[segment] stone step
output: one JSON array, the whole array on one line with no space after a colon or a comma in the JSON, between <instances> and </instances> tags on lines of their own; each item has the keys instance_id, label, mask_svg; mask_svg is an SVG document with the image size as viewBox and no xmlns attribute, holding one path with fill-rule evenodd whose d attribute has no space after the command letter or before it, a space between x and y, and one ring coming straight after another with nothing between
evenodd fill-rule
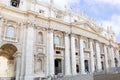
<instances>
[{"instance_id":1,"label":"stone step","mask_svg":"<svg viewBox=\"0 0 120 80\"><path fill-rule=\"evenodd\" d=\"M94 76L94 80L120 80L120 73L118 74L106 74Z\"/></svg>"},{"instance_id":2,"label":"stone step","mask_svg":"<svg viewBox=\"0 0 120 80\"><path fill-rule=\"evenodd\" d=\"M80 74L78 75L70 76L66 76L58 78L54 78L53 80L93 80L93 76L89 74L82 75Z\"/></svg>"}]
</instances>

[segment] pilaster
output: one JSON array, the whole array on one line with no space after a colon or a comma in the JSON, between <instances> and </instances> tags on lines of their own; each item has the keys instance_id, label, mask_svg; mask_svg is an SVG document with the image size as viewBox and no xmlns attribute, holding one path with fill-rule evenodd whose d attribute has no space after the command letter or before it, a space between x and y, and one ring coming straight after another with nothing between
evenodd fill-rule
<instances>
[{"instance_id":1,"label":"pilaster","mask_svg":"<svg viewBox=\"0 0 120 80\"><path fill-rule=\"evenodd\" d=\"M70 44L69 34L68 33L64 33L64 37L65 41L64 39L65 43L65 75L70 75L71 74L70 63L70 46L69 42Z\"/></svg>"},{"instance_id":2,"label":"pilaster","mask_svg":"<svg viewBox=\"0 0 120 80\"><path fill-rule=\"evenodd\" d=\"M49 73L49 76L53 76L54 74L54 67L55 69L54 62L54 49L53 36L53 29L49 28L48 31L48 60L49 64L48 62L49 68L48 72L49 71L48 75Z\"/></svg>"},{"instance_id":3,"label":"pilaster","mask_svg":"<svg viewBox=\"0 0 120 80\"><path fill-rule=\"evenodd\" d=\"M25 23L22 23L23 28L22 29L22 34L21 32L22 37L21 42L22 40L22 48L21 61L21 69L20 76L20 80L23 80L25 73L25 61L26 49L25 51L26 43L26 37L27 29Z\"/></svg>"},{"instance_id":4,"label":"pilaster","mask_svg":"<svg viewBox=\"0 0 120 80\"><path fill-rule=\"evenodd\" d=\"M16 63L16 79L14 80L20 80L20 76L21 64L21 53L19 52L17 52L15 57L17 62Z\"/></svg>"},{"instance_id":5,"label":"pilaster","mask_svg":"<svg viewBox=\"0 0 120 80\"><path fill-rule=\"evenodd\" d=\"M104 48L105 60L105 69L107 70L109 68L108 63L108 55L107 51L107 47L104 43Z\"/></svg>"},{"instance_id":6,"label":"pilaster","mask_svg":"<svg viewBox=\"0 0 120 80\"><path fill-rule=\"evenodd\" d=\"M112 45L110 48L111 60L111 67L115 67L115 56L114 58L115 54L114 56L115 52L114 54L114 49Z\"/></svg>"},{"instance_id":7,"label":"pilaster","mask_svg":"<svg viewBox=\"0 0 120 80\"><path fill-rule=\"evenodd\" d=\"M34 67L33 62L34 58L33 54L34 44L34 24L30 23L28 23L27 26L26 37L26 41L25 54L25 76L24 80L33 80L33 67L34 69L33 65Z\"/></svg>"},{"instance_id":8,"label":"pilaster","mask_svg":"<svg viewBox=\"0 0 120 80\"><path fill-rule=\"evenodd\" d=\"M1 16L0 17L0 44L2 40L2 32L3 28L2 30L3 20Z\"/></svg>"},{"instance_id":9,"label":"pilaster","mask_svg":"<svg viewBox=\"0 0 120 80\"><path fill-rule=\"evenodd\" d=\"M71 58L72 62L71 60L72 64L71 63L72 67L72 73L73 75L77 74L76 69L76 61L75 48L75 39L74 34L71 34Z\"/></svg>"},{"instance_id":10,"label":"pilaster","mask_svg":"<svg viewBox=\"0 0 120 80\"><path fill-rule=\"evenodd\" d=\"M97 62L96 60L97 64L96 67L98 71L102 70L101 60L100 47L99 43L96 39L96 54Z\"/></svg>"},{"instance_id":11,"label":"pilaster","mask_svg":"<svg viewBox=\"0 0 120 80\"><path fill-rule=\"evenodd\" d=\"M84 59L85 61L84 56L83 41L83 37L81 36L79 37L80 43L80 66L81 74L85 74L85 66Z\"/></svg>"},{"instance_id":12,"label":"pilaster","mask_svg":"<svg viewBox=\"0 0 120 80\"><path fill-rule=\"evenodd\" d=\"M91 68L91 70L92 74L95 70L94 59L94 57L93 46L93 42L91 38L90 41L90 52L91 50L90 55Z\"/></svg>"}]
</instances>

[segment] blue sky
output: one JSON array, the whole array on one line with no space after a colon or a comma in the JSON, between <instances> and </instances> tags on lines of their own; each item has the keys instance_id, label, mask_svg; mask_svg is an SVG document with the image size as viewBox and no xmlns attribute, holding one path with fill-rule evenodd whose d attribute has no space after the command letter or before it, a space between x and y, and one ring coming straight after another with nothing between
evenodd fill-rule
<instances>
[{"instance_id":1,"label":"blue sky","mask_svg":"<svg viewBox=\"0 0 120 80\"><path fill-rule=\"evenodd\" d=\"M87 14L90 19L97 19L95 20L99 23L102 23L104 28L106 28L108 26L112 26L113 31L116 33L116 39L119 43L120 41L120 27L119 29L120 25L120 0L52 0L54 1L54 5L57 7L59 7L64 8L65 4L67 7L70 7L70 5L75 13L79 8L80 14L84 11L86 15ZM51 1L49 0L44 0L45 3L49 3ZM43 0L39 0L42 1L43 3Z\"/></svg>"}]
</instances>

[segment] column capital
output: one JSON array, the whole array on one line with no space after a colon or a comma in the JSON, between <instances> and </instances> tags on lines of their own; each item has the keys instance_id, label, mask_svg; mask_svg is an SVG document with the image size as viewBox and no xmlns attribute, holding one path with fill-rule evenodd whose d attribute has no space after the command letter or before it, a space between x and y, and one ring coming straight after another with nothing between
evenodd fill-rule
<instances>
[{"instance_id":1,"label":"column capital","mask_svg":"<svg viewBox=\"0 0 120 80\"><path fill-rule=\"evenodd\" d=\"M79 39L83 39L84 37L85 36L79 35Z\"/></svg>"},{"instance_id":2,"label":"column capital","mask_svg":"<svg viewBox=\"0 0 120 80\"><path fill-rule=\"evenodd\" d=\"M51 33L55 30L53 28L49 28L47 29L48 33Z\"/></svg>"},{"instance_id":3,"label":"column capital","mask_svg":"<svg viewBox=\"0 0 120 80\"><path fill-rule=\"evenodd\" d=\"M14 56L15 57L21 57L22 53L20 52L16 52Z\"/></svg>"},{"instance_id":4,"label":"column capital","mask_svg":"<svg viewBox=\"0 0 120 80\"><path fill-rule=\"evenodd\" d=\"M29 21L25 23L24 23L28 29L29 27L34 28L35 27L35 23L30 21Z\"/></svg>"},{"instance_id":5,"label":"column capital","mask_svg":"<svg viewBox=\"0 0 120 80\"><path fill-rule=\"evenodd\" d=\"M64 32L64 36L68 36L70 34L68 32Z\"/></svg>"},{"instance_id":6,"label":"column capital","mask_svg":"<svg viewBox=\"0 0 120 80\"><path fill-rule=\"evenodd\" d=\"M91 38L89 38L87 39L91 42L95 41Z\"/></svg>"},{"instance_id":7,"label":"column capital","mask_svg":"<svg viewBox=\"0 0 120 80\"><path fill-rule=\"evenodd\" d=\"M73 33L70 34L72 38L73 37L76 35Z\"/></svg>"},{"instance_id":8,"label":"column capital","mask_svg":"<svg viewBox=\"0 0 120 80\"><path fill-rule=\"evenodd\" d=\"M103 43L103 45L107 47L107 44Z\"/></svg>"}]
</instances>

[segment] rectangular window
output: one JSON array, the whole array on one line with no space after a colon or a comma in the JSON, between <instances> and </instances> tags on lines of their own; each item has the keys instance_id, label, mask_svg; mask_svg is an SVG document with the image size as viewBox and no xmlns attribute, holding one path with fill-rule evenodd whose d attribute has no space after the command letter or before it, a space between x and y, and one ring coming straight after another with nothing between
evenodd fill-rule
<instances>
[{"instance_id":1,"label":"rectangular window","mask_svg":"<svg viewBox=\"0 0 120 80\"><path fill-rule=\"evenodd\" d=\"M61 52L60 51L56 51L56 54L61 54Z\"/></svg>"}]
</instances>

